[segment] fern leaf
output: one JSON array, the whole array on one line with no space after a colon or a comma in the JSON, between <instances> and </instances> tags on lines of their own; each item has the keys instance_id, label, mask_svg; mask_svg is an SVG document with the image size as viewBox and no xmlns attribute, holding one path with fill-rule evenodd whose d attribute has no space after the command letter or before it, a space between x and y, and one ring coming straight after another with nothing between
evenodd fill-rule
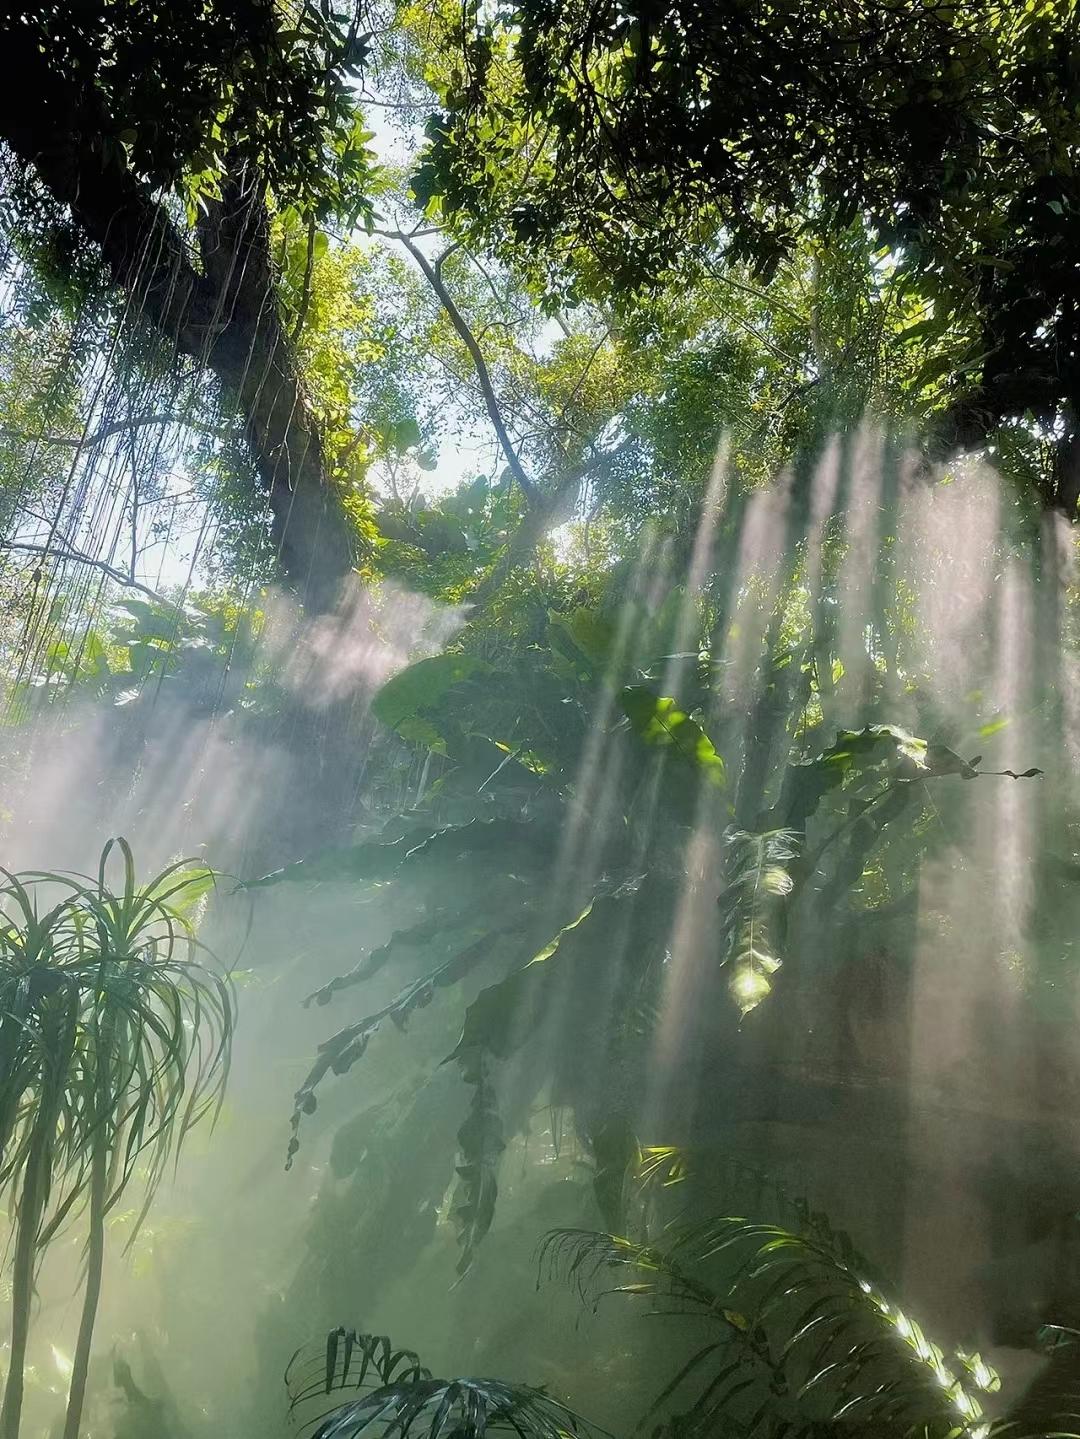
<instances>
[{"instance_id":1,"label":"fern leaf","mask_svg":"<svg viewBox=\"0 0 1080 1439\"><path fill-rule=\"evenodd\" d=\"M782 963L772 936L778 910L792 892L793 882L787 864L796 857L798 837L792 830L782 829L759 834L736 831L728 838L728 884L718 902L722 913L722 965L731 969L730 990L743 1018L771 993L771 979Z\"/></svg>"}]
</instances>

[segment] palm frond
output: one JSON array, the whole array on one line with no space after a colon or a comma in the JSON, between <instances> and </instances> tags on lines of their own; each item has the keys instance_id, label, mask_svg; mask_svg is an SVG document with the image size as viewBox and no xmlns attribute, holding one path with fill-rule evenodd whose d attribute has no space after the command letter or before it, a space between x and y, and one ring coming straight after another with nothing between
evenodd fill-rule
<instances>
[{"instance_id":1,"label":"palm frond","mask_svg":"<svg viewBox=\"0 0 1080 1439\"><path fill-rule=\"evenodd\" d=\"M1080 1344L1074 1337L1071 1342L1057 1343L1052 1350L1049 1364L1033 1381L1019 1399L992 1428L993 1438L1010 1439L1080 1439Z\"/></svg>"},{"instance_id":2,"label":"palm frond","mask_svg":"<svg viewBox=\"0 0 1080 1439\"><path fill-rule=\"evenodd\" d=\"M405 1436L414 1435L419 1439L447 1439L453 1435L481 1439L488 1432L513 1432L521 1439L562 1439L603 1433L541 1390L497 1379L475 1378L435 1379L413 1351L396 1349L388 1338L340 1328L329 1333L325 1344L304 1346L295 1353L285 1373L291 1415L313 1439L357 1439L361 1434ZM311 1416L309 1408L327 1396L339 1396L344 1391L357 1391L357 1397Z\"/></svg>"},{"instance_id":3,"label":"palm frond","mask_svg":"<svg viewBox=\"0 0 1080 1439\"><path fill-rule=\"evenodd\" d=\"M679 1431L700 1435L725 1425L759 1435L808 1435L829 1432L835 1426L861 1433L921 1434L926 1439L952 1439L981 1432L981 1410L973 1389L994 1387L990 1368L965 1356L947 1357L907 1315L820 1241L779 1228L735 1218L721 1218L670 1231L661 1245L639 1244L615 1235L560 1229L546 1236L540 1255L542 1273L565 1279L594 1304L607 1293L646 1297L654 1313L694 1316L705 1326L706 1343L686 1362L657 1398L658 1408L690 1389L689 1405L679 1416Z\"/></svg>"},{"instance_id":4,"label":"palm frond","mask_svg":"<svg viewBox=\"0 0 1080 1439\"><path fill-rule=\"evenodd\" d=\"M292 1418L319 1399L345 1389L367 1392L390 1385L428 1379L432 1376L413 1351L395 1349L388 1338L339 1327L328 1334L324 1345L305 1344L295 1351L285 1371L285 1382L289 1400L289 1413ZM306 1421L309 1426L330 1411L325 1406L314 1420L309 1414Z\"/></svg>"},{"instance_id":5,"label":"palm frond","mask_svg":"<svg viewBox=\"0 0 1080 1439\"><path fill-rule=\"evenodd\" d=\"M461 1379L448 1380L430 1379L385 1387L338 1409L324 1419L314 1431L311 1439L356 1439L367 1434L442 1439L458 1436L480 1439L489 1432L513 1432L521 1439L561 1439L586 1432L586 1426L573 1412L539 1390L494 1379Z\"/></svg>"}]
</instances>

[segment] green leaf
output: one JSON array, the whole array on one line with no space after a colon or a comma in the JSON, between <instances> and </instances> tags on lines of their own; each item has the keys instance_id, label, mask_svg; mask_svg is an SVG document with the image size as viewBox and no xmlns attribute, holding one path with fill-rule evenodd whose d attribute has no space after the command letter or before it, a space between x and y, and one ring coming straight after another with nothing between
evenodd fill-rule
<instances>
[{"instance_id":1,"label":"green leaf","mask_svg":"<svg viewBox=\"0 0 1080 1439\"><path fill-rule=\"evenodd\" d=\"M728 883L718 902L722 918L722 966L730 968L730 990L743 1018L771 993L773 975L782 965L773 933L794 885L787 864L797 856L798 836L788 829L759 834L736 832L728 837L727 869Z\"/></svg>"},{"instance_id":2,"label":"green leaf","mask_svg":"<svg viewBox=\"0 0 1080 1439\"><path fill-rule=\"evenodd\" d=\"M615 627L592 607L580 606L567 613L549 612L549 632L552 642L566 653L567 641L575 654L571 657L583 657L592 673L600 673L609 663L615 643Z\"/></svg>"},{"instance_id":3,"label":"green leaf","mask_svg":"<svg viewBox=\"0 0 1080 1439\"><path fill-rule=\"evenodd\" d=\"M633 730L645 743L662 748L671 748L697 768L708 783L721 788L725 782L725 768L723 760L702 728L692 717L679 709L674 698L657 695L644 686L629 686L620 691L620 702Z\"/></svg>"},{"instance_id":4,"label":"green leaf","mask_svg":"<svg viewBox=\"0 0 1080 1439\"><path fill-rule=\"evenodd\" d=\"M445 754L445 738L429 714L452 687L476 675L490 673L493 667L477 657L463 654L442 654L419 661L403 670L387 682L373 698L372 711L376 718L405 738Z\"/></svg>"},{"instance_id":5,"label":"green leaf","mask_svg":"<svg viewBox=\"0 0 1080 1439\"><path fill-rule=\"evenodd\" d=\"M840 730L833 745L811 760L788 766L773 813L779 827L803 830L827 793L846 784L858 789L867 779L880 780L892 774L897 778L912 779L945 772L927 764L927 742L896 726L881 724L868 726L859 731ZM938 746L936 751L943 759L952 752ZM963 767L954 771L963 774Z\"/></svg>"}]
</instances>

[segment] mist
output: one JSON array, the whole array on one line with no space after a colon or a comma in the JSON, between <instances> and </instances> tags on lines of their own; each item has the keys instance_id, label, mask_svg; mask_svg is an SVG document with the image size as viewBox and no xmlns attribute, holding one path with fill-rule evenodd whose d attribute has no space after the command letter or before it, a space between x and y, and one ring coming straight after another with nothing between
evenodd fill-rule
<instances>
[{"instance_id":1,"label":"mist","mask_svg":"<svg viewBox=\"0 0 1080 1439\"><path fill-rule=\"evenodd\" d=\"M1025 1346L1034 1328L1075 1318L1064 1297L1080 1254L1061 1195L1076 1167L1080 1056L1075 978L1065 965L1051 983L1034 974L1032 947L1067 956L1077 916L1071 887L1038 893L1038 858L1052 851L1070 864L1077 812L1073 578L1058 522L1031 526L986 459L934 476L870 428L828 449L807 483L785 475L735 509L723 445L689 546L645 532L613 613L612 678L657 660L646 648L661 609L672 617L660 693L678 695L701 650L717 662L702 726L739 785L698 789L671 867L678 875L644 1070L631 1107L640 1144L719 1155L708 1186L663 1189L651 1222L716 1211L768 1220L783 1207L760 1173L848 1232L938 1343L975 1347L1018 1384L1042 1362ZM225 1103L215 1124L195 1130L137 1230L138 1198L112 1214L85 1432L137 1436L286 1436L310 1416L288 1413L283 1374L293 1352L339 1326L390 1336L440 1374L505 1375L540 1387L613 1431L626 1433L685 1355L693 1318L663 1323L613 1295L594 1312L565 1283L537 1283L537 1245L556 1226L605 1227L593 1184L598 1154L532 1047L497 1066L506 1143L492 1228L462 1274L453 1205L458 1130L469 1103L453 1054L468 1006L508 968L505 949L372 1034L361 1059L323 1084L286 1172L293 1101L321 1046L341 1026L386 1007L426 970L423 948L402 947L358 989L303 1002L442 903L419 871L390 884L330 878L246 888L247 882L336 847L433 833L448 822L435 784L448 762L411 755L372 713L373 698L396 673L467 638L471 613L392 587L353 583L332 614L304 621L284 593L267 597L255 661L246 673L147 681L136 702L80 702L5 731L2 861L7 871L94 870L105 839L123 834L147 876L181 856L198 857L219 872L198 936L233 978L239 1017ZM872 892L849 918L843 954L812 883L795 905L770 996L740 1020L716 957L728 828L755 829L776 798L782 756L793 743L807 756L884 717L979 768L930 781L919 852L884 862L908 867L914 901L876 914ZM604 876L603 839L621 824L616 689L601 685L543 883L543 918L553 932L573 921ZM57 1434L77 1321L82 1241L76 1224L49 1247L38 1278L24 1432ZM843 653L816 682L769 667L783 625L809 627L803 655ZM601 982L584 1019L569 988L536 1032L599 1032L615 991ZM502 880L482 855L462 858L452 882L479 896ZM773 701L786 684L806 688L794 735ZM641 937L634 926L606 936L613 974ZM634 804L659 806L671 768L656 773ZM284 702L268 713L257 704L259 676L270 676ZM900 884L871 867L860 886Z\"/></svg>"}]
</instances>

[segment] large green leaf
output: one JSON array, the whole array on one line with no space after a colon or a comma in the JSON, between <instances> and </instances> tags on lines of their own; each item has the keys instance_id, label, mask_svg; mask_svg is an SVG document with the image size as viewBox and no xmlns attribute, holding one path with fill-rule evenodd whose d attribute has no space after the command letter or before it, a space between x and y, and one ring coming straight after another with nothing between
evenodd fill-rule
<instances>
[{"instance_id":1,"label":"large green leaf","mask_svg":"<svg viewBox=\"0 0 1080 1439\"><path fill-rule=\"evenodd\" d=\"M445 753L445 738L429 715L453 686L477 675L490 673L493 667L475 656L463 654L441 654L416 662L394 676L376 694L372 703L374 716L404 738Z\"/></svg>"},{"instance_id":2,"label":"large green leaf","mask_svg":"<svg viewBox=\"0 0 1080 1439\"><path fill-rule=\"evenodd\" d=\"M926 779L957 775L969 780L978 777L978 758L968 762L944 745L928 742L893 724L875 724L859 730L839 730L835 742L814 759L787 767L774 815L782 825L802 830L828 792L837 788L858 789L865 784Z\"/></svg>"},{"instance_id":3,"label":"large green leaf","mask_svg":"<svg viewBox=\"0 0 1080 1439\"><path fill-rule=\"evenodd\" d=\"M797 836L790 831L782 830L760 834L737 832L728 837L728 883L719 901L722 919L722 965L730 970L730 990L743 1018L770 994L772 975L780 968L782 960L774 936L778 914L794 886L787 866L796 855Z\"/></svg>"},{"instance_id":4,"label":"large green leaf","mask_svg":"<svg viewBox=\"0 0 1080 1439\"><path fill-rule=\"evenodd\" d=\"M620 702L633 730L645 743L662 748L669 748L697 768L707 783L719 787L725 784L725 766L722 758L699 723L679 708L675 698L660 696L644 686L628 686L620 692Z\"/></svg>"}]
</instances>

